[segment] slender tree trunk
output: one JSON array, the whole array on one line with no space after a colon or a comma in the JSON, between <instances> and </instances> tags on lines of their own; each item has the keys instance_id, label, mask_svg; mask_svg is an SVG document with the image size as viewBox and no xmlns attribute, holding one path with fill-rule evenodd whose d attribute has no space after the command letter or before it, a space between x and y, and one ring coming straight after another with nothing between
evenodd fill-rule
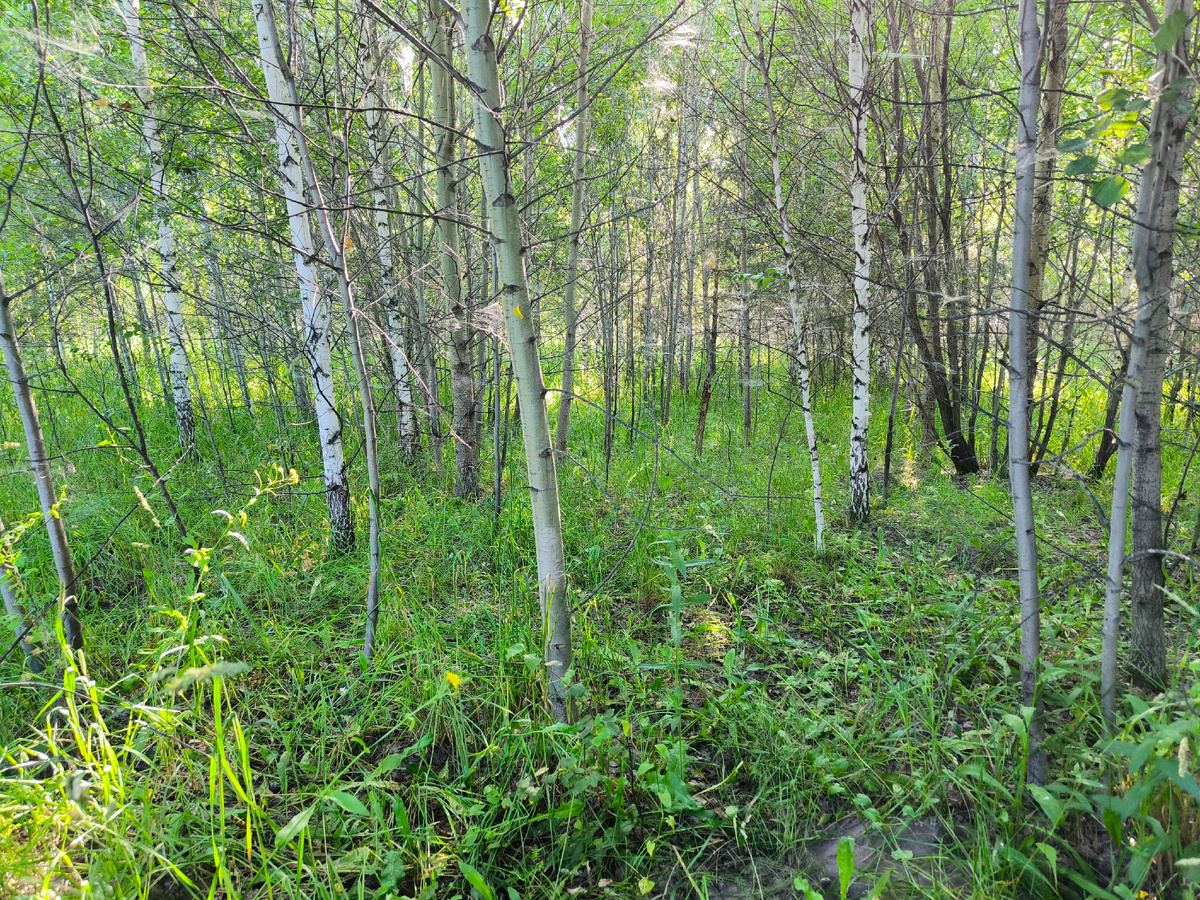
<instances>
[{"instance_id":1,"label":"slender tree trunk","mask_svg":"<svg viewBox=\"0 0 1200 900\"><path fill-rule=\"evenodd\" d=\"M208 224L204 223L202 227L203 252L208 266L212 301L219 334L222 344L227 350L233 365L243 403L248 413L253 413L253 404L250 394L243 348L234 334L230 308L215 242Z\"/></svg>"},{"instance_id":2,"label":"slender tree trunk","mask_svg":"<svg viewBox=\"0 0 1200 900\"><path fill-rule=\"evenodd\" d=\"M321 286L313 261L316 255L308 219L309 207L305 197L298 130L293 123L288 86L290 71L285 75L271 0L251 0L264 75L273 117L283 191L286 202L293 253L304 317L303 352L311 376L324 471L326 500L329 514L332 546L338 550L348 549L354 542L354 526L342 437L342 420L336 408L330 342L331 302Z\"/></svg>"},{"instance_id":3,"label":"slender tree trunk","mask_svg":"<svg viewBox=\"0 0 1200 900\"><path fill-rule=\"evenodd\" d=\"M354 364L362 414L362 441L369 482L369 576L366 601L366 621L363 654L368 660L371 656L378 617L378 601L381 560L381 532L379 518L381 487L378 461L374 403L359 327L359 318L344 250L347 245L346 235L337 235L312 162L302 123L300 99L292 73L284 60L270 0L253 0L265 71L272 56L276 63L276 86L283 88L283 95L290 108L288 124L317 216L326 250L335 268L347 325L350 352ZM349 206L349 198L344 198L343 203Z\"/></svg>"},{"instance_id":4,"label":"slender tree trunk","mask_svg":"<svg viewBox=\"0 0 1200 900\"><path fill-rule=\"evenodd\" d=\"M813 483L813 497L817 552L822 554L824 523L820 463L811 404L809 366L804 328L795 273L790 225L783 197L781 165L778 146L778 124L775 112L772 87L762 27L759 18L758 4L756 0L753 10L753 23L757 44L757 62L764 85L768 116L775 208L782 236L784 273L788 284L788 293L796 350L796 359L801 386L801 400L805 421ZM744 427L748 444L750 443L748 427L750 410L749 341L744 337L746 346L745 399ZM743 317L744 335L748 337L748 294L743 290ZM748 283L743 277L743 286Z\"/></svg>"},{"instance_id":5,"label":"slender tree trunk","mask_svg":"<svg viewBox=\"0 0 1200 900\"><path fill-rule=\"evenodd\" d=\"M852 359L853 369L852 412L850 439L850 519L856 522L866 522L870 513L870 484L868 458L869 389L870 381L870 245L866 204L867 186L866 140L867 136L867 77L869 29L869 0L850 0L849 91L851 145L851 214L855 253Z\"/></svg>"},{"instance_id":6,"label":"slender tree trunk","mask_svg":"<svg viewBox=\"0 0 1200 900\"><path fill-rule=\"evenodd\" d=\"M1030 387L1036 377L1038 364L1038 345L1041 332L1041 312L1044 300L1045 276L1048 257L1056 184L1054 179L1057 163L1057 146L1069 59L1068 48L1068 18L1069 0L1051 0L1046 28L1046 60L1044 86L1040 100L1041 104L1039 134L1039 145L1033 213L1029 308L1031 325L1028 336L1029 348Z\"/></svg>"},{"instance_id":7,"label":"slender tree trunk","mask_svg":"<svg viewBox=\"0 0 1200 900\"><path fill-rule=\"evenodd\" d=\"M414 355L422 361L420 366L425 380L423 392L435 465L440 469L442 462L442 429L436 345L433 337L427 305L425 284L422 280L414 290L417 318L415 342L421 348ZM418 219L412 231L415 239L413 258L421 261L425 252L425 179L426 163L425 156L426 86L424 72L418 69L417 140L415 148L415 168L420 174L416 181L416 203Z\"/></svg>"},{"instance_id":8,"label":"slender tree trunk","mask_svg":"<svg viewBox=\"0 0 1200 900\"><path fill-rule=\"evenodd\" d=\"M4 288L3 277L0 273L0 340L15 401L22 423L43 517L46 524L51 550L59 582L61 613L64 637L73 651L83 649L83 638L76 599L76 574L56 491L38 414L18 343L10 307L11 301Z\"/></svg>"},{"instance_id":9,"label":"slender tree trunk","mask_svg":"<svg viewBox=\"0 0 1200 900\"><path fill-rule=\"evenodd\" d=\"M702 454L707 416L711 399L716 367L716 341L718 321L719 273L714 271L710 319L710 323L705 333L705 374L702 386L695 444L695 454L698 459ZM702 271L701 281L704 306L708 305L708 268L706 264Z\"/></svg>"},{"instance_id":10,"label":"slender tree trunk","mask_svg":"<svg viewBox=\"0 0 1200 900\"><path fill-rule=\"evenodd\" d=\"M16 636L29 663L30 669L35 674L40 674L46 670L42 652L28 637L34 632L35 624L29 621L17 593L18 585L15 568L8 562L0 563L0 590L6 611L12 623Z\"/></svg>"},{"instance_id":11,"label":"slender tree trunk","mask_svg":"<svg viewBox=\"0 0 1200 900\"><path fill-rule=\"evenodd\" d=\"M169 406L173 404L173 398L161 353L157 331L155 324L148 311L135 265L131 261L126 264L126 273L130 279L134 292L135 301L142 330L142 343L144 354L152 353L161 391L160 395ZM61 347L58 353L61 357Z\"/></svg>"},{"instance_id":12,"label":"slender tree trunk","mask_svg":"<svg viewBox=\"0 0 1200 900\"><path fill-rule=\"evenodd\" d=\"M372 186L374 223L378 247L383 306L386 312L388 357L391 367L392 384L397 400L397 419L401 457L411 457L416 450L416 434L409 360L406 354L405 328L400 310L401 306L396 268L396 249L391 227L389 184L392 162L389 111L390 96L385 71L385 62L379 42L378 27L373 15L365 12L371 81L366 100L366 120L371 162L370 174Z\"/></svg>"},{"instance_id":13,"label":"slender tree trunk","mask_svg":"<svg viewBox=\"0 0 1200 900\"><path fill-rule=\"evenodd\" d=\"M160 258L167 318L168 343L170 348L169 367L180 445L189 448L195 441L195 426L189 379L189 366L184 340L184 321L182 292L177 270L175 239L166 192L166 170L164 152L160 138L158 113L149 74L145 45L141 30L139 0L121 0L120 9L126 27L137 83L137 93L145 109L143 121L143 136L149 150L151 166L151 184L158 221L158 250Z\"/></svg>"},{"instance_id":14,"label":"slender tree trunk","mask_svg":"<svg viewBox=\"0 0 1200 900\"><path fill-rule=\"evenodd\" d=\"M900 383L901 367L905 349L904 339L907 321L907 306L903 311L897 344L895 364L885 445L881 505L886 507L888 502L890 490L890 475L894 436L894 430Z\"/></svg>"},{"instance_id":15,"label":"slender tree trunk","mask_svg":"<svg viewBox=\"0 0 1200 900\"><path fill-rule=\"evenodd\" d=\"M1139 317L1146 316L1145 362L1133 383L1136 392L1131 527L1131 548L1135 559L1131 564L1131 671L1135 685L1151 690L1162 690L1166 684L1166 645L1164 631L1164 575L1160 553L1163 548L1161 417L1176 225L1190 111L1188 100L1192 59L1189 31L1186 25L1173 49L1159 57L1163 85L1178 90L1179 96L1156 101L1148 136L1153 155L1143 170L1134 224L1131 260L1138 291ZM1178 9L1190 23L1193 13L1193 0L1168 0L1163 21Z\"/></svg>"},{"instance_id":16,"label":"slender tree trunk","mask_svg":"<svg viewBox=\"0 0 1200 900\"><path fill-rule=\"evenodd\" d=\"M475 133L481 160L485 194L491 210L489 220L501 284L500 294L513 368L516 378L534 527L543 628L548 697L555 719L566 722L570 714L566 688L572 663L571 622L555 462L536 332L533 327L520 226L510 176L501 111L501 97L494 42L489 32L490 10L489 0L464 0L462 5L469 79L479 88L474 98Z\"/></svg>"},{"instance_id":17,"label":"slender tree trunk","mask_svg":"<svg viewBox=\"0 0 1200 900\"><path fill-rule=\"evenodd\" d=\"M436 172L436 218L441 246L440 254L443 283L453 320L451 328L452 359L450 372L455 458L455 494L460 498L475 498L479 489L479 465L478 446L475 438L477 410L472 362L472 327L469 307L470 297L464 304L463 293L462 249L460 241L458 183L455 177L457 120L453 78L441 65L434 65L431 71ZM444 60L452 60L451 22L448 13L435 1L431 5L432 50Z\"/></svg>"},{"instance_id":18,"label":"slender tree trunk","mask_svg":"<svg viewBox=\"0 0 1200 900\"><path fill-rule=\"evenodd\" d=\"M571 404L574 390L577 319L576 293L579 270L580 234L583 220L584 166L587 154L588 92L588 69L592 32L592 0L580 0L580 44L576 85L575 143L573 165L573 185L567 273L564 295L565 332L563 358L562 389L558 412L555 446L559 453L567 450Z\"/></svg>"},{"instance_id":19,"label":"slender tree trunk","mask_svg":"<svg viewBox=\"0 0 1200 900\"><path fill-rule=\"evenodd\" d=\"M1028 309L1033 206L1037 157L1037 113L1040 82L1040 41L1036 0L1021 0L1018 15L1022 54L1017 154L1009 344L1010 369L1009 468L1017 553L1021 620L1021 704L1034 710L1030 724L1026 777L1031 784L1044 785L1047 776L1038 671L1040 667L1040 601L1038 579L1038 549L1030 480L1028 356Z\"/></svg>"}]
</instances>

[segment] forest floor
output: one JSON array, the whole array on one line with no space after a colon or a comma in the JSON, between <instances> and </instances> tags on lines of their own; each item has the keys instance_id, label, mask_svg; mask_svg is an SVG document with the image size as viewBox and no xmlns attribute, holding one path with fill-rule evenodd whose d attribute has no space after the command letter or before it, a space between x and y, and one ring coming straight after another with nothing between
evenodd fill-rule
<instances>
[{"instance_id":1,"label":"forest floor","mask_svg":"<svg viewBox=\"0 0 1200 900\"><path fill-rule=\"evenodd\" d=\"M571 462L560 466L566 547L575 600L574 724L556 725L544 714L532 532L514 431L498 517L489 494L476 503L450 500L452 473L385 460L383 608L375 658L361 658L366 550L335 558L326 553L318 463L313 448L260 447L253 419L213 419L213 443L177 467L170 482L196 545L188 552L147 480L113 451L72 454L59 472L74 551L86 568L82 605L89 649L63 694L33 683L12 657L0 667L0 893L39 897L472 898L611 897L615 898L1185 896L1186 848L1200 836L1189 786L1165 776L1180 736L1196 726L1194 591L1176 572L1169 606L1174 686L1165 696L1122 698L1131 726L1117 751L1133 758L1106 800L1096 700L1105 536L1090 499L1071 479L1044 470L1034 481L1042 549L1044 693L1052 785L1021 790L1027 715L1017 704L1017 610L1007 483L988 474L955 479L900 428L889 504L858 530L844 522L848 398L834 393L818 411L830 521L824 556L816 555L802 419L775 396L746 447L732 400L714 403L704 458L693 462L695 400L678 402L669 427L639 422L662 446L618 432L606 478L600 417L584 405L574 413ZM51 583L44 538L33 527L20 538L22 577L36 608ZM48 415L69 447L97 446L106 436L68 401ZM31 485L10 476L0 488L0 513L11 529L37 508ZM170 459L172 430L159 409L151 423L159 458ZM1176 526L1187 532L1194 512L1185 503ZM297 466L298 485L274 465Z\"/></svg>"}]
</instances>

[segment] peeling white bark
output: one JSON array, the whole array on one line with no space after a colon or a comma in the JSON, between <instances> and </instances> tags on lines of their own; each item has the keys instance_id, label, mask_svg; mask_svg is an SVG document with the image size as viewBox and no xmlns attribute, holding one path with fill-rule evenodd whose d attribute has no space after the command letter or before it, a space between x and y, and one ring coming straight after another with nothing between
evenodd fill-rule
<instances>
[{"instance_id":1,"label":"peeling white bark","mask_svg":"<svg viewBox=\"0 0 1200 900\"><path fill-rule=\"evenodd\" d=\"M372 163L370 173L372 183L374 223L379 249L379 260L384 307L387 317L389 358L398 405L398 421L402 453L409 456L415 451L416 435L409 366L405 352L404 325L401 315L396 268L396 256L389 211L388 183L391 158L388 123L389 93L385 71L385 60L379 44L377 23L371 14L364 12L371 58L371 83L366 98L367 132Z\"/></svg>"},{"instance_id":2,"label":"peeling white bark","mask_svg":"<svg viewBox=\"0 0 1200 900\"><path fill-rule=\"evenodd\" d=\"M170 221L170 212L166 195L165 162L159 131L159 123L140 20L140 0L121 0L119 8L126 27L134 71L137 78L137 94L146 110L143 119L143 136L150 154L151 170L151 186L158 222L158 249L161 265L160 272L164 285L164 304L166 308L169 354L168 367L181 447L190 447L195 441L195 423L189 379L189 362L185 346L183 302L177 267L177 256L174 231Z\"/></svg>"},{"instance_id":3,"label":"peeling white bark","mask_svg":"<svg viewBox=\"0 0 1200 900\"><path fill-rule=\"evenodd\" d=\"M855 255L852 353L852 416L850 434L850 516L853 521L866 522L870 513L870 492L868 446L870 358L870 250L866 201L867 191L866 139L867 133L866 84L868 60L866 42L869 38L869 0L850 0L850 35L848 69L851 143L851 213Z\"/></svg>"},{"instance_id":4,"label":"peeling white bark","mask_svg":"<svg viewBox=\"0 0 1200 900\"><path fill-rule=\"evenodd\" d=\"M292 121L292 107L280 65L281 56L277 30L269 0L252 0L262 67L273 115L282 186L285 198L304 321L303 347L314 390L314 400L323 464L332 543L337 548L347 548L354 542L354 524L349 502L349 489L343 449L341 419L336 408L329 336L331 309L330 299L322 290L313 262L316 254L310 228L298 140Z\"/></svg>"}]
</instances>

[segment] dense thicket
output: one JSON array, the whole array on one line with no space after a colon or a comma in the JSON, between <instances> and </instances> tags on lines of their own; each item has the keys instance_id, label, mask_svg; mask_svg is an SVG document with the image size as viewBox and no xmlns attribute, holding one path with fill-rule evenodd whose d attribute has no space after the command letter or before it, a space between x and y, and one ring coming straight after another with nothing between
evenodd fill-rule
<instances>
[{"instance_id":1,"label":"dense thicket","mask_svg":"<svg viewBox=\"0 0 1200 900\"><path fill-rule=\"evenodd\" d=\"M861 846L889 833L900 841L939 809L941 840L976 878L942 878L949 892L1185 896L1200 879L1200 829L1189 741L1199 739L1192 570L1200 547L1196 209L1193 5L1033 3L1001 8L967 0L549 2L123 0L115 6L35 0L0 12L0 339L11 384L0 414L8 474L0 491L0 585L15 634L3 655L7 801L0 861L85 893L150 891L162 878L202 896L355 889L378 897L624 891L632 896L708 890L701 876L786 834L792 843L856 815ZM831 705L877 711L872 725L907 749L904 766L857 750ZM835 860L842 893L870 854L848 860L844 827ZM208 805L169 785L203 770L208 767ZM771 748L776 725L807 736L807 751ZM915 891L941 878L901 866ZM288 700L253 691L281 676ZM303 692L320 684L320 723ZM927 749L956 728L957 749ZM761 832L746 830L762 797Z\"/></svg>"}]
</instances>

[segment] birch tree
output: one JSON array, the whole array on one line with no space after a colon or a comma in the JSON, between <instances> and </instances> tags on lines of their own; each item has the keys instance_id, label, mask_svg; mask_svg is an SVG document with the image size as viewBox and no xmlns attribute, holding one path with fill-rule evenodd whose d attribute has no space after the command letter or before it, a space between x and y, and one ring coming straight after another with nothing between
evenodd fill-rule
<instances>
[{"instance_id":1,"label":"birch tree","mask_svg":"<svg viewBox=\"0 0 1200 900\"><path fill-rule=\"evenodd\" d=\"M379 40L378 25L373 15L364 13L369 59L369 87L365 98L367 134L371 162L370 169L374 225L378 247L380 279L387 326L387 350L398 408L398 428L402 455L409 456L415 451L416 435L409 361L405 351L404 324L401 316L395 242L392 231L388 188L392 161L389 121L390 96L386 74L387 65Z\"/></svg>"},{"instance_id":2,"label":"birch tree","mask_svg":"<svg viewBox=\"0 0 1200 900\"><path fill-rule=\"evenodd\" d=\"M354 527L342 438L342 421L336 406L329 335L331 312L330 300L323 290L313 262L316 254L308 219L309 209L304 190L305 183L296 131L293 127L291 105L278 48L279 41L270 0L253 0L252 4L262 68L274 123L281 182L287 210L292 248L304 319L303 349L312 384L322 457L332 545L337 549L348 549L354 542Z\"/></svg>"},{"instance_id":3,"label":"birch tree","mask_svg":"<svg viewBox=\"0 0 1200 900\"><path fill-rule=\"evenodd\" d=\"M168 366L180 443L185 448L191 446L195 439L195 424L189 376L189 361L185 345L182 289L177 268L176 242L166 190L166 163L159 131L158 111L150 78L140 16L140 0L120 0L119 8L126 28L137 85L137 94L144 107L143 135L150 156L151 172L151 186L158 223L158 252L160 259L160 273L164 286L164 304L166 309L169 356Z\"/></svg>"},{"instance_id":4,"label":"birch tree","mask_svg":"<svg viewBox=\"0 0 1200 900\"><path fill-rule=\"evenodd\" d=\"M1137 287L1139 316L1147 319L1142 349L1144 361L1133 384L1135 392L1131 534L1131 576L1130 667L1135 685L1157 691L1166 686L1166 644L1164 632L1164 602L1161 421L1163 389L1170 320L1170 301L1174 268L1175 234L1180 206L1180 190L1187 146L1193 56L1188 25L1194 14L1194 0L1167 0L1164 18L1154 42L1159 53L1156 80L1159 91L1150 123L1148 143L1153 153L1142 174L1132 235L1131 262Z\"/></svg>"},{"instance_id":5,"label":"birch tree","mask_svg":"<svg viewBox=\"0 0 1200 900\"><path fill-rule=\"evenodd\" d=\"M511 362L517 386L534 527L539 597L543 619L544 657L547 670L547 693L553 715L561 722L569 717L566 690L572 661L571 622L554 451L549 426L537 336L533 328L523 248L506 147L495 46L490 33L490 6L488 0L464 0L463 9L468 76L473 86L475 137L480 158L485 196L490 212L488 219L496 255L503 312Z\"/></svg>"},{"instance_id":6,"label":"birch tree","mask_svg":"<svg viewBox=\"0 0 1200 900\"><path fill-rule=\"evenodd\" d=\"M848 70L851 149L851 214L855 257L852 358L852 415L850 431L850 516L853 521L866 522L870 512L868 445L870 366L870 279L871 251L868 234L866 141L868 124L866 83L868 62L869 18L869 0L850 0L850 28Z\"/></svg>"},{"instance_id":7,"label":"birch tree","mask_svg":"<svg viewBox=\"0 0 1200 900\"><path fill-rule=\"evenodd\" d=\"M468 305L463 301L463 280L459 217L458 180L455 176L457 127L454 81L449 71L441 65L433 65L431 71L436 178L436 225L439 238L442 282L452 316L451 335L452 350L451 377L453 432L456 465L455 492L459 498L473 498L479 491L479 461L476 420L477 410L472 362L472 327ZM442 60L451 65L453 58L451 20L445 8L435 0L430 5L431 50Z\"/></svg>"},{"instance_id":8,"label":"birch tree","mask_svg":"<svg viewBox=\"0 0 1200 900\"><path fill-rule=\"evenodd\" d=\"M758 0L753 0L752 25L756 40L756 59L760 75L763 79L768 118L775 210L782 238L784 274L788 285L788 296L796 350L796 359L801 391L801 404L804 417L813 485L813 497L816 547L818 554L823 552L824 522L820 462L812 409L810 385L811 379L798 287L794 269L794 257L790 226L783 195L782 174L779 150L778 125L763 32L760 21Z\"/></svg>"},{"instance_id":9,"label":"birch tree","mask_svg":"<svg viewBox=\"0 0 1200 900\"><path fill-rule=\"evenodd\" d=\"M566 284L564 290L565 333L563 357L562 391L558 414L555 447L558 452L565 452L568 440L571 402L573 398L577 325L576 291L578 278L584 189L584 168L587 152L588 92L588 65L592 34L592 0L580 0L580 44L576 82L575 142L572 174L573 184Z\"/></svg>"}]
</instances>

